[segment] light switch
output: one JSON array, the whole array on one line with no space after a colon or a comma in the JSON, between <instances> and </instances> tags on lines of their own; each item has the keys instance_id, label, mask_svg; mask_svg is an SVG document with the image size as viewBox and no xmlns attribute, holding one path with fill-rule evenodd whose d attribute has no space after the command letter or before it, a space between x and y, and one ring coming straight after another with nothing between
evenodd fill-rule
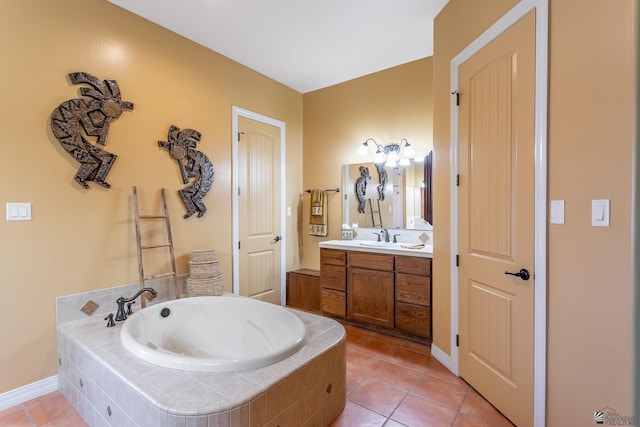
<instances>
[{"instance_id":1,"label":"light switch","mask_svg":"<svg viewBox=\"0 0 640 427\"><path fill-rule=\"evenodd\" d=\"M610 227L610 199L600 199L598 200L592 200L592 226L601 227Z\"/></svg>"},{"instance_id":2,"label":"light switch","mask_svg":"<svg viewBox=\"0 0 640 427\"><path fill-rule=\"evenodd\" d=\"M6 221L31 221L31 203L6 203Z\"/></svg>"},{"instance_id":3,"label":"light switch","mask_svg":"<svg viewBox=\"0 0 640 427\"><path fill-rule=\"evenodd\" d=\"M565 200L552 200L550 203L550 224L565 224Z\"/></svg>"}]
</instances>

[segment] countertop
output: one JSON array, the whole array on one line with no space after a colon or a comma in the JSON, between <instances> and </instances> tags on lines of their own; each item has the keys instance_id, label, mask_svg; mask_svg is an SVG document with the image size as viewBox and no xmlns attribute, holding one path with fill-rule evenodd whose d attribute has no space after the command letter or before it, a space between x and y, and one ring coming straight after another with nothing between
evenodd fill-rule
<instances>
[{"instance_id":1,"label":"countertop","mask_svg":"<svg viewBox=\"0 0 640 427\"><path fill-rule=\"evenodd\" d=\"M351 250L363 252L397 255L433 258L433 244L425 244L424 248L418 249L413 249L402 247L410 244L398 243L378 242L367 240L327 240L319 243L319 247L323 248L343 250Z\"/></svg>"}]
</instances>

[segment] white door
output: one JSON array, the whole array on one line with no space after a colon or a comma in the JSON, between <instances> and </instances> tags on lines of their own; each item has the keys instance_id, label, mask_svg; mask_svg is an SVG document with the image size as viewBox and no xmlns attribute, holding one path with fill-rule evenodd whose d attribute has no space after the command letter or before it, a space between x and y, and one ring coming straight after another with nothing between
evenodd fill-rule
<instances>
[{"instance_id":1,"label":"white door","mask_svg":"<svg viewBox=\"0 0 640 427\"><path fill-rule=\"evenodd\" d=\"M238 117L238 259L239 294L277 304L282 304L282 271L281 190L281 146L280 128L275 126L245 117Z\"/></svg>"},{"instance_id":2,"label":"white door","mask_svg":"<svg viewBox=\"0 0 640 427\"><path fill-rule=\"evenodd\" d=\"M459 223L459 370L462 377L514 423L522 427L533 425L534 357L534 266L535 78L535 11L532 11L463 63L459 69L459 159Z\"/></svg>"}]
</instances>

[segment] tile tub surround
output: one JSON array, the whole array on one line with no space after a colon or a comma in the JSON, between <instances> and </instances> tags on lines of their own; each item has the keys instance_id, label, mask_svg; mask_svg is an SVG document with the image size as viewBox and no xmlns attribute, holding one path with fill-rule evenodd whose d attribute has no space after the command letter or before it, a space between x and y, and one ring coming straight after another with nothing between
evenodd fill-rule
<instances>
[{"instance_id":1,"label":"tile tub surround","mask_svg":"<svg viewBox=\"0 0 640 427\"><path fill-rule=\"evenodd\" d=\"M81 293L58 297L56 299L56 326L71 321L83 319L90 317L100 317L104 318L109 313L116 314L117 310L116 300L121 296L127 298L133 296L140 288L139 283L129 284ZM150 305L171 299L174 299L173 282L171 278L162 278L147 281L146 286L151 287L157 291L158 296L152 300L146 303ZM89 315L81 311L82 307L90 300L98 304L98 308L93 314ZM183 291L187 275L178 275L178 284ZM134 312L141 309L140 298L138 298L132 308Z\"/></svg>"},{"instance_id":2,"label":"tile tub surround","mask_svg":"<svg viewBox=\"0 0 640 427\"><path fill-rule=\"evenodd\" d=\"M293 425L298 426L326 426L343 411L346 401L345 328L331 319L291 309L307 326L308 342L301 350L283 361L262 368L228 373L189 372L155 366L139 359L127 351L120 343L120 325L107 329L102 318L96 317L70 322L58 326L59 388L61 392L90 426L146 427L200 426L204 427Z\"/></svg>"}]
</instances>

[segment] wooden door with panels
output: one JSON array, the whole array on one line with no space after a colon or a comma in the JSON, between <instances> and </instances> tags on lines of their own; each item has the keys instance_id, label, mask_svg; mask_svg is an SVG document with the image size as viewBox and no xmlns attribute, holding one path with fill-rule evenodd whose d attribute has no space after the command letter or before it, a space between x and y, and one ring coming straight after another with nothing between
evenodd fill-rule
<instances>
[{"instance_id":1,"label":"wooden door with panels","mask_svg":"<svg viewBox=\"0 0 640 427\"><path fill-rule=\"evenodd\" d=\"M531 11L459 66L459 186L458 190L459 210L459 372L464 379L513 422L520 427L533 425L534 351L534 203L535 139L535 11Z\"/></svg>"},{"instance_id":2,"label":"wooden door with panels","mask_svg":"<svg viewBox=\"0 0 640 427\"><path fill-rule=\"evenodd\" d=\"M239 291L241 295L281 305L282 286L281 275L281 233L280 128L241 116L238 119L239 136L238 147L238 168L239 258Z\"/></svg>"}]
</instances>

